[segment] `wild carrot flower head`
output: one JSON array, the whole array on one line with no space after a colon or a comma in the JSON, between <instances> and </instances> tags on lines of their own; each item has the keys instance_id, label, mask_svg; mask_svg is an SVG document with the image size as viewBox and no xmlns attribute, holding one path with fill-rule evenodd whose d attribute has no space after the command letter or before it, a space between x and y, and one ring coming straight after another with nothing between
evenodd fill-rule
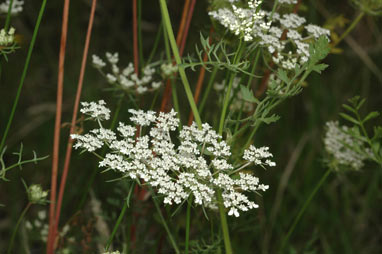
<instances>
[{"instance_id":1,"label":"wild carrot flower head","mask_svg":"<svg viewBox=\"0 0 382 254\"><path fill-rule=\"evenodd\" d=\"M273 156L266 147L258 148L252 146L244 152L241 163L232 164L231 153L231 147L212 128L209 124L205 123L200 128L194 123L190 126L185 126L178 134L179 120L176 113L173 109L168 113L161 112L159 115L151 111L129 110L132 115L130 119L135 125L145 126L146 134L135 137L136 127L120 122L116 133L102 128L93 130L84 135L72 135L72 138L77 140L74 147L93 152L105 145L111 149L100 162L99 166L121 172L126 177L133 179L140 179L155 189L163 196L165 204L180 204L192 195L194 204L211 208L215 208L217 204L216 191L220 190L223 195L223 201L229 215L239 216L239 212L259 207L244 194L250 192L265 191L269 186L261 184L258 178L249 172L242 172L243 168L259 165L263 167L276 165L269 159ZM177 135L178 143L173 141Z\"/></svg>"},{"instance_id":2,"label":"wild carrot flower head","mask_svg":"<svg viewBox=\"0 0 382 254\"><path fill-rule=\"evenodd\" d=\"M316 40L321 36L326 36L329 40L330 31L315 25L311 24L306 25L306 19L294 13L287 13L281 14L276 12L274 13L260 9L262 1L248 1L248 8L238 7L235 2L231 2L231 8L222 8L209 12L210 16L236 35L242 37L244 41L256 42L267 50L271 56L274 63L285 69L290 70L294 69L297 64L302 64L308 61L310 56L309 49L309 42ZM279 1L284 4L291 4L298 1L287 1Z\"/></svg>"},{"instance_id":3,"label":"wild carrot flower head","mask_svg":"<svg viewBox=\"0 0 382 254\"><path fill-rule=\"evenodd\" d=\"M349 168L355 170L361 169L364 165L364 161L368 158L371 153L370 149L366 148L364 142L360 140L355 138L348 133L350 129L346 126L340 126L338 122L332 122L334 121L326 123L327 130L324 139L325 148L329 155L331 155L334 160L335 169L339 170L337 165Z\"/></svg>"},{"instance_id":4,"label":"wild carrot flower head","mask_svg":"<svg viewBox=\"0 0 382 254\"><path fill-rule=\"evenodd\" d=\"M92 55L92 62L94 67L100 71L102 75L104 75L108 83L116 86L121 89L125 91L135 92L139 94L143 94L150 91L153 91L161 87L162 83L161 81L154 81L155 69L147 65L141 72L139 76L135 73L135 69L133 63L129 63L126 67L122 68L118 66L119 60L119 52L112 53L108 52L105 54L106 58L106 62L100 57L96 55ZM105 71L108 64L110 66L109 71Z\"/></svg>"}]
</instances>

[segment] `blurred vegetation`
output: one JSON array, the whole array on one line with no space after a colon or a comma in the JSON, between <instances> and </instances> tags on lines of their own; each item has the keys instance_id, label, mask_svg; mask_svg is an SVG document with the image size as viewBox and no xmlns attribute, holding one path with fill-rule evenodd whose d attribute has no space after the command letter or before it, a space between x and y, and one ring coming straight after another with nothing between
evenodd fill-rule
<instances>
[{"instance_id":1,"label":"blurred vegetation","mask_svg":"<svg viewBox=\"0 0 382 254\"><path fill-rule=\"evenodd\" d=\"M286 102L277 112L282 117L277 124L259 130L256 143L269 145L277 162L277 167L266 172L259 171L259 177L271 187L262 197L255 197L261 208L243 214L238 218L229 218L233 248L239 253L275 253L302 204L326 170L322 140L325 122L337 119L343 103L355 95L368 99L363 111L382 110L382 17L366 15L350 34L325 61L330 67L320 75L313 75L306 81L306 88L302 94ZM308 208L290 240L287 253L333 253L376 254L382 252L382 169L374 165L367 165L362 171L332 174ZM31 64L7 143L9 152L17 151L20 143L24 143L24 155L32 157L33 149L40 155L52 155L58 56L63 1L49 1L41 26ZM95 253L97 244L102 242L96 228L96 219L91 203L100 201L103 218L111 231L129 190L125 183L106 182L116 177L112 173L98 174L86 204L78 210L82 194L91 172L98 170L97 163L91 155L74 152L63 207L61 226L69 225L70 229L62 239L62 246L72 246L74 253ZM119 52L122 64L133 60L131 1L99 1L96 14L89 54L103 55L106 51ZM11 230L27 201L21 178L30 183L40 183L46 190L50 185L51 159L23 166L22 170L15 169L8 173L9 182L0 182L0 203L6 205L0 208L0 253L6 249ZM0 80L0 131L4 128L11 108L28 46L41 1L27 1L21 14L12 18L12 23L20 37L21 47L3 67L3 73ZM63 122L70 121L79 71L90 6L90 0L71 1L64 88ZM136 223L136 247L134 253L172 253L166 241L166 235L160 224L151 202L139 202L133 199L122 228L115 239L115 246L122 248L118 243L129 238L132 214L139 214L139 219ZM340 35L344 29L359 13L358 5L347 0L329 1L313 1L304 0L299 12L310 22L324 25ZM195 241L196 253L219 253L212 243L219 239L216 224L217 215L209 211L209 221L204 218L201 209L195 209L192 216L191 239ZM148 57L161 19L158 1L148 0L142 3L142 32L144 58ZM111 91L105 91L105 82L94 68L89 64L86 70L82 100L86 101L104 99L112 109L117 100ZM197 1L187 41L185 53L193 53L195 44L199 42L199 30L207 36L211 23L207 13L208 1ZM16 244L16 253L44 253L46 247L22 226L21 234L23 241ZM169 220L180 238L184 235L185 207ZM183 1L170 0L169 8L175 32L180 19ZM69 128L64 123L62 134L60 169L62 165ZM34 221L38 211L49 208L35 206L27 216L27 220ZM189 105L181 97L181 109L188 117ZM197 72L188 71L191 84L196 84ZM122 105L122 120L127 110L132 103L125 101ZM152 95L146 95L140 103L150 106ZM13 162L14 156L8 152L4 159ZM207 112L203 117L211 120L214 112ZM156 58L164 57L164 53L159 50ZM25 252L27 240L31 251ZM278 192L281 184L286 189ZM213 98L207 103L217 103Z\"/></svg>"}]
</instances>

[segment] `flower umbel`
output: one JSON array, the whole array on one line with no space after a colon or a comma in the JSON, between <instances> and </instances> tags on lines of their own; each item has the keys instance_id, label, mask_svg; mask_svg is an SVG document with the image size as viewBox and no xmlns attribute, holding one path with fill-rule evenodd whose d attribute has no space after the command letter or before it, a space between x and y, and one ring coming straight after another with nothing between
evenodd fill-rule
<instances>
[{"instance_id":1,"label":"flower umbel","mask_svg":"<svg viewBox=\"0 0 382 254\"><path fill-rule=\"evenodd\" d=\"M165 204L179 204L188 199L191 194L194 198L193 203L214 209L217 205L216 193L218 189L222 192L224 204L228 211L229 215L239 216L240 212L259 207L246 196L244 192L255 192L268 190L268 185L260 184L259 179L247 171L242 173L241 170L252 165L276 166L269 158L273 156L268 151L268 147L256 148L252 146L244 152L243 161L236 165L231 164L231 150L229 146L212 128L209 124L204 123L200 130L194 122L191 126L186 126L179 132L177 145L172 141L179 126L179 120L174 109L167 113L162 112L158 115L151 111L145 112L141 110L128 110L134 115L129 119L135 124L148 127L147 134L134 138L137 128L120 122L117 133L101 128L84 135L72 135L72 138L77 140L74 146L92 152L100 148L104 145L108 146L111 151L105 155L104 159L100 161L99 166L119 171L126 177L133 179L142 179L145 183L156 189L159 194L163 195Z\"/></svg>"},{"instance_id":2,"label":"flower umbel","mask_svg":"<svg viewBox=\"0 0 382 254\"><path fill-rule=\"evenodd\" d=\"M365 143L359 140L348 134L349 128L346 126L340 126L338 122L327 122L326 124L327 130L324 139L325 148L328 153L333 156L337 164L356 170L360 169L364 166L364 162L369 156L367 155L371 153L370 149L365 148ZM339 167L334 167L337 169Z\"/></svg>"},{"instance_id":3,"label":"flower umbel","mask_svg":"<svg viewBox=\"0 0 382 254\"><path fill-rule=\"evenodd\" d=\"M29 202L33 204L45 204L49 201L47 201L48 191L43 191L42 187L38 184L33 184L35 185L31 185L27 190Z\"/></svg>"}]
</instances>

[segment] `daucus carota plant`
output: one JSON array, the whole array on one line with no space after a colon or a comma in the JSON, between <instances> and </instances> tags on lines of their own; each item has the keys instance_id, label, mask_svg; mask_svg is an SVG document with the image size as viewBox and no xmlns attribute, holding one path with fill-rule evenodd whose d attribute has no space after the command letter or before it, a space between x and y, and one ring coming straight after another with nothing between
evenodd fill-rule
<instances>
[{"instance_id":1,"label":"daucus carota plant","mask_svg":"<svg viewBox=\"0 0 382 254\"><path fill-rule=\"evenodd\" d=\"M176 146L172 140L179 125L179 120L173 110L168 113L161 112L158 116L153 111L131 110L132 117L129 119L140 128L148 127L146 135L141 135L135 139L137 128L123 123L119 123L118 133L103 128L101 124L98 129L94 129L84 135L75 134L71 137L76 140L74 147L93 152L105 145L111 150L100 162L99 166L118 171L122 173L124 177L143 182L155 188L159 194L164 196L164 204L181 204L193 196L193 204L211 208L217 208L216 192L218 188L222 193L224 205L229 214L238 217L240 213L258 207L258 205L249 199L243 192L249 192L265 191L269 186L260 183L258 178L251 173L242 171L252 166L270 167L276 164L271 160L272 154L268 151L268 147L257 148L252 146L245 150L240 163L234 165L230 162L231 153L230 148L224 140L205 122L199 130L195 123L182 129L179 133L178 140L180 144ZM84 102L82 112L99 121L106 118L104 113L108 111L101 100L98 104Z\"/></svg>"}]
</instances>

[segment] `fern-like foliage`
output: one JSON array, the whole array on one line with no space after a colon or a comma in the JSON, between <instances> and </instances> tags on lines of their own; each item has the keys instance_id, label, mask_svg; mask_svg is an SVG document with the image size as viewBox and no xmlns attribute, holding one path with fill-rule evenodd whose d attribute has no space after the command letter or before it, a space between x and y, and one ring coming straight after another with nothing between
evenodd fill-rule
<instances>
[{"instance_id":1,"label":"fern-like foliage","mask_svg":"<svg viewBox=\"0 0 382 254\"><path fill-rule=\"evenodd\" d=\"M222 70L224 69L230 71L237 73L242 73L254 77L260 77L247 71L250 65L250 62L246 60L241 61L235 64L234 61L234 57L235 53L228 50L227 43L223 40L221 40L215 44L210 43L209 37L205 37L200 33L201 50L198 45L195 46L196 50L196 58L189 55L183 60L182 67L186 68L190 68L195 72L195 67L200 66L204 68L208 71L212 71L213 67ZM203 55L205 52L207 55L207 61L203 61Z\"/></svg>"},{"instance_id":2,"label":"fern-like foliage","mask_svg":"<svg viewBox=\"0 0 382 254\"><path fill-rule=\"evenodd\" d=\"M29 163L33 163L37 164L37 162L45 159L49 157L50 156L37 157L37 155L34 150L33 153L33 158L24 160L23 157L23 145L21 142L20 148L18 152L14 152L13 154L17 156L17 162L11 165L7 166L4 160L4 156L7 148L6 145L3 149L0 154L0 179L5 181L9 181L6 177L6 172L18 166L21 170L22 169L22 165Z\"/></svg>"}]
</instances>

